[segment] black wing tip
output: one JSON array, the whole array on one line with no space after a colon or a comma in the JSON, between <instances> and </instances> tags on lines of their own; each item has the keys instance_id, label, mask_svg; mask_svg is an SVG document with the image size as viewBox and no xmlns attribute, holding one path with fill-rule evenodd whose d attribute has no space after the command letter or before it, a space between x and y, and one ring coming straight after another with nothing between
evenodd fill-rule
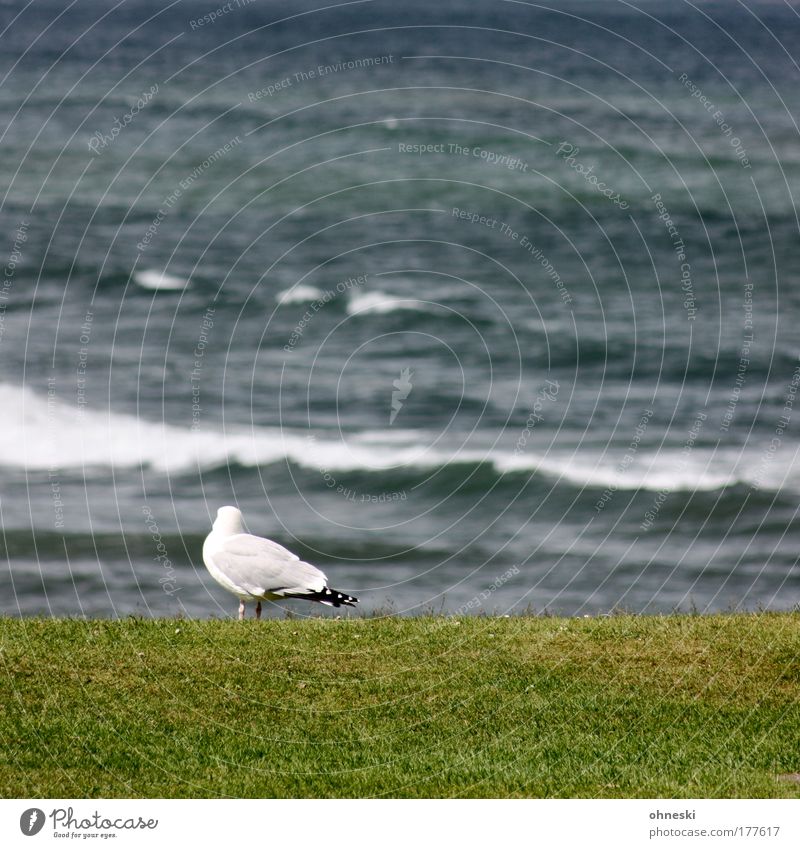
<instances>
[{"instance_id":1,"label":"black wing tip","mask_svg":"<svg viewBox=\"0 0 800 848\"><path fill-rule=\"evenodd\" d=\"M323 591L325 598L320 600L324 603L326 602L334 607L347 606L355 606L358 602L357 598L335 590L329 589L326 587Z\"/></svg>"},{"instance_id":2,"label":"black wing tip","mask_svg":"<svg viewBox=\"0 0 800 848\"><path fill-rule=\"evenodd\" d=\"M288 595L285 597L292 597L320 603L337 608L343 606L355 606L358 602L358 598L346 594L326 587L319 591L302 594Z\"/></svg>"}]
</instances>

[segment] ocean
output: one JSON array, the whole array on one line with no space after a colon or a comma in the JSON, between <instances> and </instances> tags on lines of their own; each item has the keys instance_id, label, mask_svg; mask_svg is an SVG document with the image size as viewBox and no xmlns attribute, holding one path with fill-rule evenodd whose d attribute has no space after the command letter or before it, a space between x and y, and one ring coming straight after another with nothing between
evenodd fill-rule
<instances>
[{"instance_id":1,"label":"ocean","mask_svg":"<svg viewBox=\"0 0 800 848\"><path fill-rule=\"evenodd\" d=\"M800 224L794 194L800 187L800 12L789 3L523 2L198 2L36 0L0 3L0 358L0 515L2 534L1 615L230 617L238 603L213 582L202 563L201 546L219 505L238 505L251 532L271 537L325 570L333 587L358 596L365 613L595 614L794 608L799 604ZM296 601L267 605L268 616L337 614Z\"/></svg>"}]
</instances>

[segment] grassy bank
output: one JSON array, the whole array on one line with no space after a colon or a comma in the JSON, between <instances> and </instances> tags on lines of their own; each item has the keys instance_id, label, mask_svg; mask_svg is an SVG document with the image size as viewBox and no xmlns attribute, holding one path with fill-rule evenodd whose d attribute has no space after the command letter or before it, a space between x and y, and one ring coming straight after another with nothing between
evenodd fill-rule
<instances>
[{"instance_id":1,"label":"grassy bank","mask_svg":"<svg viewBox=\"0 0 800 848\"><path fill-rule=\"evenodd\" d=\"M3 797L142 796L533 796L585 797L710 796L799 797L800 784L779 776L800 770L800 614L588 618L451 618L246 621L148 621L0 620L0 793Z\"/></svg>"}]
</instances>

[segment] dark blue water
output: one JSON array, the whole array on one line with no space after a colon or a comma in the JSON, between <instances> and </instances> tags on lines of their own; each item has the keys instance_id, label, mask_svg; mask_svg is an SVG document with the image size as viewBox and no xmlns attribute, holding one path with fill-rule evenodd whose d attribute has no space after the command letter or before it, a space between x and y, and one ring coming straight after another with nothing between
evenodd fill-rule
<instances>
[{"instance_id":1,"label":"dark blue water","mask_svg":"<svg viewBox=\"0 0 800 848\"><path fill-rule=\"evenodd\" d=\"M201 561L202 541L220 504L238 504L251 531L276 539L326 570L334 587L359 595L366 610L512 612L529 608L573 614L631 610L792 608L798 604L800 237L795 195L800 185L800 16L792 6L765 2L684 4L463 2L249 3L35 2L0 5L0 266L0 515L4 539L0 611L9 614L228 616L237 602L213 584Z\"/></svg>"}]
</instances>

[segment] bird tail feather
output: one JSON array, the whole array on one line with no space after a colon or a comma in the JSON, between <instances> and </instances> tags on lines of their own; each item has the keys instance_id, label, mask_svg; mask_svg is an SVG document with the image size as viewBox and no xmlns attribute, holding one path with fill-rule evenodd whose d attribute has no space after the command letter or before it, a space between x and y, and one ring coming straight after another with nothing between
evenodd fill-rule
<instances>
[{"instance_id":1,"label":"bird tail feather","mask_svg":"<svg viewBox=\"0 0 800 848\"><path fill-rule=\"evenodd\" d=\"M302 599L321 603L329 606L338 607L345 605L348 606L353 606L358 603L358 599L338 591L326 587L321 590L307 593L288 594L284 597Z\"/></svg>"}]
</instances>

